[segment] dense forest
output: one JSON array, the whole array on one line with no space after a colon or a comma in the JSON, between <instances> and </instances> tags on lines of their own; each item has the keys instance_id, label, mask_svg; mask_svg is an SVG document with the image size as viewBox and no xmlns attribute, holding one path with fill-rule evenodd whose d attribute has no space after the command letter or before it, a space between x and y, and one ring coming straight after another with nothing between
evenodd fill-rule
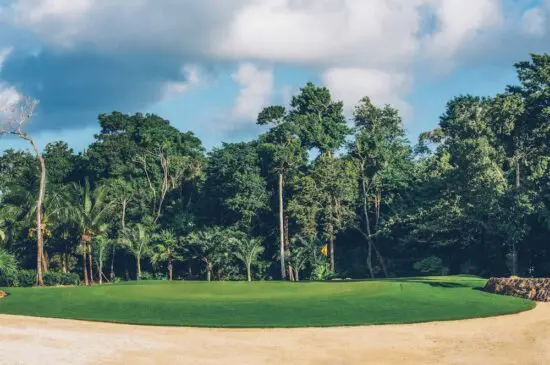
<instances>
[{"instance_id":1,"label":"dense forest","mask_svg":"<svg viewBox=\"0 0 550 365\"><path fill-rule=\"evenodd\" d=\"M208 153L193 132L180 132L159 115L111 113L98 115L101 130L87 150L76 154L64 141L49 143L44 150L5 150L0 157L0 286L74 282L87 284L139 279L286 280L387 277L435 274L456 274L542 276L550 274L550 55L544 54L516 64L518 84L506 87L500 94L487 97L460 95L449 101L435 129L421 134L414 144L407 139L400 113L390 105L377 106L366 95L355 107L351 120L346 119L343 103L333 99L329 89L308 83L294 96L289 106L268 106L259 114L257 121L266 131L253 141L223 144ZM24 138L27 134L7 127L0 130Z\"/></svg>"}]
</instances>

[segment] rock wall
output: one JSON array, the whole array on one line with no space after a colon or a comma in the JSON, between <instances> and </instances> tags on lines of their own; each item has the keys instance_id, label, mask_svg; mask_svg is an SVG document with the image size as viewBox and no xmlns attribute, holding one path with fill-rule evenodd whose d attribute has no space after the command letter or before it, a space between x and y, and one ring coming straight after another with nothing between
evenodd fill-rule
<instances>
[{"instance_id":1,"label":"rock wall","mask_svg":"<svg viewBox=\"0 0 550 365\"><path fill-rule=\"evenodd\" d=\"M484 288L485 291L492 293L520 297L543 302L550 302L550 278L521 278L517 277L503 278L493 278L495 277L489 279Z\"/></svg>"}]
</instances>

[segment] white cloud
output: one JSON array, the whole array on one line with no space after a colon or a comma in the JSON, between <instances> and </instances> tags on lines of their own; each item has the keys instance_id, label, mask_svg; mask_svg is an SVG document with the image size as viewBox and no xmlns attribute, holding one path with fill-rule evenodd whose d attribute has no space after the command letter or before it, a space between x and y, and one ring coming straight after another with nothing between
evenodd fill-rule
<instances>
[{"instance_id":1,"label":"white cloud","mask_svg":"<svg viewBox=\"0 0 550 365\"><path fill-rule=\"evenodd\" d=\"M21 98L21 96L17 90L13 87L0 82L0 109L4 107L9 107L17 103Z\"/></svg>"},{"instance_id":2,"label":"white cloud","mask_svg":"<svg viewBox=\"0 0 550 365\"><path fill-rule=\"evenodd\" d=\"M184 79L184 81L169 81L164 85L164 90L165 97L170 97L175 94L180 94L184 93L197 86L201 85L201 74L200 67L196 65L190 64L182 66L180 72Z\"/></svg>"},{"instance_id":3,"label":"white cloud","mask_svg":"<svg viewBox=\"0 0 550 365\"><path fill-rule=\"evenodd\" d=\"M48 49L69 51L82 50L92 53L140 58L144 54L161 62L174 62L173 71L183 62L190 63L183 71L184 76L164 83L165 96L186 91L203 83L199 65L235 62L240 65L233 78L240 88L231 115L236 124L255 119L258 111L268 102L273 92L273 69L259 67L255 64L300 65L322 71L321 78L337 98L343 99L349 109L363 96L369 96L378 104L390 103L401 110L405 116L413 112L404 97L412 90L417 65L428 71L450 71L466 62L478 62L481 58L471 54L491 54L484 59L490 61L511 50L527 48L537 51L528 41L536 38L544 44L550 10L550 0L522 14L519 6L509 6L508 0L194 0L14 0L6 19L11 19L12 25L33 32ZM515 36L513 44L501 41L511 34ZM140 90L152 89L144 85Z\"/></svg>"},{"instance_id":4,"label":"white cloud","mask_svg":"<svg viewBox=\"0 0 550 365\"><path fill-rule=\"evenodd\" d=\"M11 53L13 49L14 48L10 47L8 48L0 49L0 72L1 74L3 64L7 58Z\"/></svg>"},{"instance_id":5,"label":"white cloud","mask_svg":"<svg viewBox=\"0 0 550 365\"><path fill-rule=\"evenodd\" d=\"M278 0L255 1L241 9L231 21L228 31L214 51L221 56L237 59L241 57L281 62L323 65L399 65L410 62L409 58L417 52L419 43L415 36L420 26L418 6L430 0L410 0L403 2L376 0L371 1L357 0L312 0L306 1Z\"/></svg>"},{"instance_id":6,"label":"white cloud","mask_svg":"<svg viewBox=\"0 0 550 365\"><path fill-rule=\"evenodd\" d=\"M438 66L443 67L444 71L448 71L454 66L455 60L462 47L469 46L476 41L476 37L480 37L485 32L503 25L503 18L500 0L440 0L435 3L435 12L437 19L438 30L431 34L424 39L425 58L438 61Z\"/></svg>"},{"instance_id":7,"label":"white cloud","mask_svg":"<svg viewBox=\"0 0 550 365\"><path fill-rule=\"evenodd\" d=\"M268 104L273 88L274 79L273 70L270 68L261 68L251 63L241 63L236 72L232 74L233 80L239 85L240 89L231 113L233 119L248 122L255 121L259 112Z\"/></svg>"},{"instance_id":8,"label":"white cloud","mask_svg":"<svg viewBox=\"0 0 550 365\"><path fill-rule=\"evenodd\" d=\"M381 106L386 104L390 104L400 110L403 117L409 117L412 112L412 107L402 98L410 91L412 84L412 79L410 75L406 73L389 73L374 69L344 68L332 68L324 72L322 76L323 83L330 89L334 98L343 101L348 114L352 111L354 106L365 96L369 96L374 103Z\"/></svg>"},{"instance_id":9,"label":"white cloud","mask_svg":"<svg viewBox=\"0 0 550 365\"><path fill-rule=\"evenodd\" d=\"M540 6L536 8L532 8L526 11L522 16L522 27L525 32L532 35L537 36L541 36L545 35L546 29L546 15L544 11Z\"/></svg>"}]
</instances>

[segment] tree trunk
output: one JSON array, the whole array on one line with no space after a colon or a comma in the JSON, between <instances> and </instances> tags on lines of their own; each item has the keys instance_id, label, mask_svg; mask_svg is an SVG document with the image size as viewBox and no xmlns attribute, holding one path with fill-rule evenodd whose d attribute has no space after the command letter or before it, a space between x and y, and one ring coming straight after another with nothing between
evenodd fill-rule
<instances>
[{"instance_id":1,"label":"tree trunk","mask_svg":"<svg viewBox=\"0 0 550 365\"><path fill-rule=\"evenodd\" d=\"M100 257L98 271L99 269L99 285L102 285L103 281L103 272L102 257Z\"/></svg>"},{"instance_id":2,"label":"tree trunk","mask_svg":"<svg viewBox=\"0 0 550 365\"><path fill-rule=\"evenodd\" d=\"M82 238L81 243L82 249L83 269L84 282L85 286L88 286L89 285L88 280L87 261L86 247L86 243Z\"/></svg>"},{"instance_id":3,"label":"tree trunk","mask_svg":"<svg viewBox=\"0 0 550 365\"><path fill-rule=\"evenodd\" d=\"M333 233L331 233L330 240L330 267L332 272L335 272L335 254L334 249L335 251L334 244L334 237ZM331 230L332 232L332 229Z\"/></svg>"},{"instance_id":4,"label":"tree trunk","mask_svg":"<svg viewBox=\"0 0 550 365\"><path fill-rule=\"evenodd\" d=\"M169 259L168 262L168 277L171 282L173 279L173 266L172 259Z\"/></svg>"},{"instance_id":5,"label":"tree trunk","mask_svg":"<svg viewBox=\"0 0 550 365\"><path fill-rule=\"evenodd\" d=\"M371 241L369 238L368 243L367 264L367 268L368 267L371 279L374 279L374 275L372 263L372 251L373 246Z\"/></svg>"},{"instance_id":6,"label":"tree trunk","mask_svg":"<svg viewBox=\"0 0 550 365\"><path fill-rule=\"evenodd\" d=\"M521 159L517 158L515 164L515 187L518 188L520 187L520 160Z\"/></svg>"},{"instance_id":7,"label":"tree trunk","mask_svg":"<svg viewBox=\"0 0 550 365\"><path fill-rule=\"evenodd\" d=\"M137 255L136 258L136 280L140 280L141 272L141 268L140 257L141 259L140 255Z\"/></svg>"},{"instance_id":8,"label":"tree trunk","mask_svg":"<svg viewBox=\"0 0 550 365\"><path fill-rule=\"evenodd\" d=\"M212 267L210 263L207 263L207 281L209 282L211 281L212 271Z\"/></svg>"},{"instance_id":9,"label":"tree trunk","mask_svg":"<svg viewBox=\"0 0 550 365\"><path fill-rule=\"evenodd\" d=\"M42 209L46 186L46 168L45 161L32 139L28 139L35 152L40 163L41 174L40 175L40 181L39 194L38 199L36 203L36 222L37 244L37 268L36 285L40 286L44 285L43 278L42 265L44 244L43 243L42 218Z\"/></svg>"},{"instance_id":10,"label":"tree trunk","mask_svg":"<svg viewBox=\"0 0 550 365\"><path fill-rule=\"evenodd\" d=\"M294 277L296 282L299 282L300 281L299 276L299 270L297 268L293 271L295 272L295 276Z\"/></svg>"},{"instance_id":11,"label":"tree trunk","mask_svg":"<svg viewBox=\"0 0 550 365\"><path fill-rule=\"evenodd\" d=\"M288 275L289 281L295 281L294 275L294 271L292 266L289 263L288 268Z\"/></svg>"},{"instance_id":12,"label":"tree trunk","mask_svg":"<svg viewBox=\"0 0 550 365\"><path fill-rule=\"evenodd\" d=\"M110 281L112 282L114 279L115 274L114 273L114 264L116 251L115 250L115 246L113 243L111 259L110 276Z\"/></svg>"},{"instance_id":13,"label":"tree trunk","mask_svg":"<svg viewBox=\"0 0 550 365\"><path fill-rule=\"evenodd\" d=\"M67 258L67 253L65 252L64 251L61 255L62 272L65 273L67 273L68 269Z\"/></svg>"},{"instance_id":14,"label":"tree trunk","mask_svg":"<svg viewBox=\"0 0 550 365\"><path fill-rule=\"evenodd\" d=\"M92 248L91 242L89 242L88 245L88 253L89 267L89 271L90 279L89 281L90 285L93 285L94 281L93 270Z\"/></svg>"},{"instance_id":15,"label":"tree trunk","mask_svg":"<svg viewBox=\"0 0 550 365\"><path fill-rule=\"evenodd\" d=\"M49 258L46 250L43 247L42 254L42 270L43 274L47 273L48 272L49 262Z\"/></svg>"},{"instance_id":16,"label":"tree trunk","mask_svg":"<svg viewBox=\"0 0 550 365\"><path fill-rule=\"evenodd\" d=\"M374 278L374 274L372 266L372 254L373 246L368 209L367 184L366 177L364 174L364 164L361 170L361 185L363 204L363 217L365 224L367 232L366 233L366 238L368 247L367 250L367 265L371 278Z\"/></svg>"},{"instance_id":17,"label":"tree trunk","mask_svg":"<svg viewBox=\"0 0 550 365\"><path fill-rule=\"evenodd\" d=\"M280 252L281 274L281 278L284 280L286 277L285 255L284 224L284 218L283 195L283 173L281 170L279 173L278 193L279 197L279 220L280 242Z\"/></svg>"},{"instance_id":18,"label":"tree trunk","mask_svg":"<svg viewBox=\"0 0 550 365\"><path fill-rule=\"evenodd\" d=\"M247 272L247 276L248 282L251 282L252 281L251 274L251 264L249 263L246 264Z\"/></svg>"}]
</instances>

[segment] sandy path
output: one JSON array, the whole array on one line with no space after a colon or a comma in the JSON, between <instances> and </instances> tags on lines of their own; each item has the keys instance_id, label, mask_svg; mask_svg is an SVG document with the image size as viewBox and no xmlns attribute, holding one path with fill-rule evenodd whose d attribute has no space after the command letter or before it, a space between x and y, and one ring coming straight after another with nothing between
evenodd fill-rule
<instances>
[{"instance_id":1,"label":"sandy path","mask_svg":"<svg viewBox=\"0 0 550 365\"><path fill-rule=\"evenodd\" d=\"M230 330L136 326L0 315L0 364L164 364L241 364L245 365L278 364L352 365L357 364L472 364L497 365L510 364L537 365L550 364L550 303L538 304L534 310L515 315L483 319L418 324L356 327L254 330Z\"/></svg>"}]
</instances>

